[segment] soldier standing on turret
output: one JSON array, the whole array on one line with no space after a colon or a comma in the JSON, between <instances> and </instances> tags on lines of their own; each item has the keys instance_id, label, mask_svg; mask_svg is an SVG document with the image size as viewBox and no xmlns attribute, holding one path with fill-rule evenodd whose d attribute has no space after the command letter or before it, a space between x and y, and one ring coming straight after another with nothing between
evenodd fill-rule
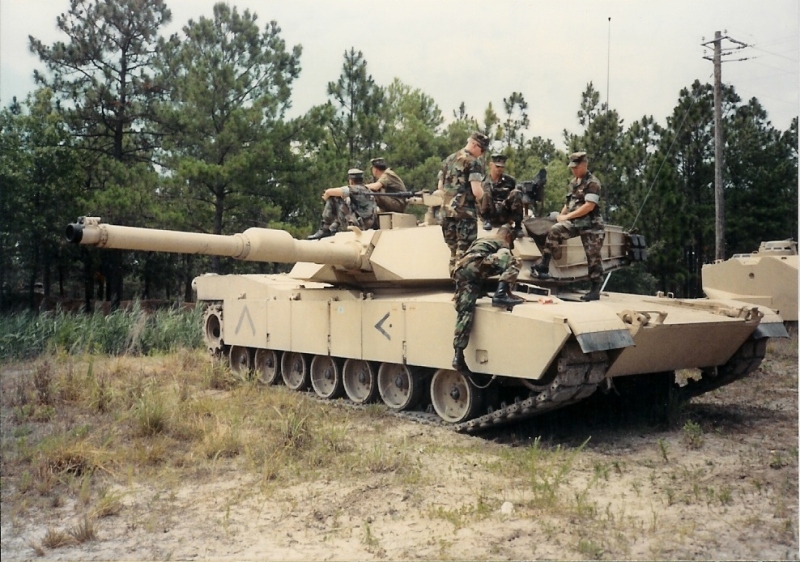
<instances>
[{"instance_id":1,"label":"soldier standing on turret","mask_svg":"<svg viewBox=\"0 0 800 562\"><path fill-rule=\"evenodd\" d=\"M443 161L441 170L442 174L439 180L438 190L444 192L441 210L441 225L444 239L450 249L451 254L449 266L452 275L458 259L477 238L477 202L483 195L483 167L478 159L489 148L489 138L484 134L475 131L468 139L465 147L449 156Z\"/></svg>"},{"instance_id":2,"label":"soldier standing on turret","mask_svg":"<svg viewBox=\"0 0 800 562\"><path fill-rule=\"evenodd\" d=\"M481 200L481 215L484 221L483 229L488 230L506 224L514 220L515 236L522 237L523 201L523 192L516 188L516 181L514 177L504 174L507 156L497 153L491 156L490 171L483 183L484 194Z\"/></svg>"},{"instance_id":3,"label":"soldier standing on turret","mask_svg":"<svg viewBox=\"0 0 800 562\"><path fill-rule=\"evenodd\" d=\"M320 228L306 239L311 240L316 240L333 235L339 230L351 225L364 229L372 228L376 220L376 205L371 192L363 184L363 170L353 168L348 171L348 186L329 188L323 192L322 197L325 201Z\"/></svg>"},{"instance_id":4,"label":"soldier standing on turret","mask_svg":"<svg viewBox=\"0 0 800 562\"><path fill-rule=\"evenodd\" d=\"M603 274L601 251L605 234L603 221L600 210L600 200L601 184L588 170L588 160L586 152L577 152L570 155L569 167L574 177L569 183L570 191L566 197L566 203L557 218L557 223L552 226L547 236L544 249L542 250L543 260L532 268L532 273L542 279L550 278L549 266L553 253L558 251L560 244L573 237L580 236L587 258L589 276L592 284L589 292L580 298L584 301L599 300Z\"/></svg>"}]
</instances>

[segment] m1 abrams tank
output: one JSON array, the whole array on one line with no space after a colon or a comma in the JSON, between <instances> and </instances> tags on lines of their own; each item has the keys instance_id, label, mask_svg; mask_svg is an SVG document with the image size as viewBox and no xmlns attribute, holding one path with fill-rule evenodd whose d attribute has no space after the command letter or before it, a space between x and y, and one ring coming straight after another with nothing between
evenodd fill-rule
<instances>
[{"instance_id":1,"label":"m1 abrams tank","mask_svg":"<svg viewBox=\"0 0 800 562\"><path fill-rule=\"evenodd\" d=\"M798 264L797 241L788 240L762 242L756 252L745 254L735 254L728 260L718 260L714 263L704 265L702 271L703 290L708 297L714 299L731 299L770 308L780 315L786 323L796 329L798 320Z\"/></svg>"},{"instance_id":2,"label":"m1 abrams tank","mask_svg":"<svg viewBox=\"0 0 800 562\"><path fill-rule=\"evenodd\" d=\"M353 229L322 240L296 240L284 231L258 228L227 236L104 225L98 218L84 217L67 227L67 237L71 242L106 248L208 254L253 261L296 263L289 274L251 275L202 275L192 281L198 300L206 303L203 331L209 352L229 361L231 369L241 375L251 374L267 385L282 381L292 390L310 389L323 400L344 397L357 405L380 400L389 408L404 415L445 424L458 431L471 432L522 419L581 401L600 388L609 389L621 378L675 382L675 370L697 368L703 376L680 388L681 395L688 398L739 379L756 369L765 355L767 338L787 336L780 318L769 309L730 300L678 300L668 295L644 296L603 292L600 301L582 302L568 284L587 277L586 258L579 239L570 239L550 266L552 277L546 284L531 278L528 267L542 257L533 237L516 240L514 252L524 263L515 294L527 301L508 310L492 307L490 298L479 298L472 333L465 357L470 373L451 370L452 342L456 316L448 267L449 252L438 225L417 226L413 216L391 213L380 215L380 230ZM644 256L644 239L608 225L602 254L607 272Z\"/></svg>"}]
</instances>

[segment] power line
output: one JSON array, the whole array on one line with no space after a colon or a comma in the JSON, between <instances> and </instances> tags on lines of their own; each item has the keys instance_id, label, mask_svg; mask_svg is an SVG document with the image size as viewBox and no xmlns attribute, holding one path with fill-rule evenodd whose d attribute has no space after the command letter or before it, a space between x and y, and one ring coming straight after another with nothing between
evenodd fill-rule
<instances>
[{"instance_id":1,"label":"power line","mask_svg":"<svg viewBox=\"0 0 800 562\"><path fill-rule=\"evenodd\" d=\"M762 49L754 45L750 45L750 47L758 51L760 51L771 55L780 57L793 62L798 62L798 59L785 56L778 53L773 52Z\"/></svg>"}]
</instances>

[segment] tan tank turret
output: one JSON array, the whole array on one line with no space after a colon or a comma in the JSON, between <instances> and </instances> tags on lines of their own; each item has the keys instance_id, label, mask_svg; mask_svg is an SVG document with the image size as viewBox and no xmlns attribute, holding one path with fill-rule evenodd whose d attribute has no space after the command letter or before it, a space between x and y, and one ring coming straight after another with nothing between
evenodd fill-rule
<instances>
[{"instance_id":1,"label":"tan tank turret","mask_svg":"<svg viewBox=\"0 0 800 562\"><path fill-rule=\"evenodd\" d=\"M703 290L708 297L714 299L730 299L771 308L782 317L785 322L793 324L796 328L798 320L798 264L797 241L788 240L762 242L757 252L745 254L736 254L727 260L718 260L714 263L704 265L702 271Z\"/></svg>"},{"instance_id":2,"label":"tan tank turret","mask_svg":"<svg viewBox=\"0 0 800 562\"><path fill-rule=\"evenodd\" d=\"M67 227L67 236L72 242L108 248L218 255L253 261L297 263L289 274L203 275L193 281L198 300L207 304L203 330L209 352L227 359L235 373L252 373L266 384L282 381L295 391L309 387L322 398L344 397L358 404L379 399L395 412L413 412L413 417L434 417L463 432L505 423L578 402L600 388L609 389L620 376L674 382L675 370L696 368L703 377L675 390L686 398L722 386L755 370L763 359L768 338L787 335L779 317L769 309L740 302L604 293L599 301L582 303L568 283L587 278L586 256L579 239L571 239L551 263L553 278L545 283L531 278L527 270L542 257L533 237L516 240L514 252L524 263L515 294L526 301L509 311L491 306L491 298L479 298L470 343L464 353L469 372L452 371L454 311L448 267L449 252L438 225L415 226L413 217L391 213L380 217L381 230L343 232L318 241L299 241L282 231L256 228L226 236L103 225L98 218L85 218ZM605 271L624 266L645 256L644 239L608 225L603 254ZM435 415L418 410L423 403L431 403Z\"/></svg>"}]
</instances>

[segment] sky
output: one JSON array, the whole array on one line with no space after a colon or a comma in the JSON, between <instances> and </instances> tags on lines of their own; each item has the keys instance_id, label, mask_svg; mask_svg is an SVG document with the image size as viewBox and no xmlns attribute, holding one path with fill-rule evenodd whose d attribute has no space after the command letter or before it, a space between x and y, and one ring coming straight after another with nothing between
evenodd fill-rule
<instances>
[{"instance_id":1,"label":"sky","mask_svg":"<svg viewBox=\"0 0 800 562\"><path fill-rule=\"evenodd\" d=\"M527 102L531 124L527 136L541 136L564 148L562 130L578 133L583 129L576 120L582 93L590 81L626 124L651 115L663 126L677 104L680 90L696 81L713 83L712 48L701 45L713 39L715 31L749 46L723 57L722 82L733 86L742 99L758 98L776 129L785 130L799 111L800 14L796 0L493 0L230 0L232 7L257 13L261 27L275 19L287 46L302 45L301 74L293 85L291 117L303 114L312 106L327 102L326 84L339 78L346 50L362 51L375 83L386 87L396 78L432 97L448 120L463 101L468 114L481 119L489 102L501 116L503 99L520 91ZM56 17L68 10L70 0L0 0L0 105L7 106L15 95L21 100L34 88L32 72L45 67L28 49L30 35L48 44L67 38L56 29ZM164 34L178 33L189 20L212 16L213 0L166 0L173 17ZM738 45L724 39L723 49Z\"/></svg>"}]
</instances>

